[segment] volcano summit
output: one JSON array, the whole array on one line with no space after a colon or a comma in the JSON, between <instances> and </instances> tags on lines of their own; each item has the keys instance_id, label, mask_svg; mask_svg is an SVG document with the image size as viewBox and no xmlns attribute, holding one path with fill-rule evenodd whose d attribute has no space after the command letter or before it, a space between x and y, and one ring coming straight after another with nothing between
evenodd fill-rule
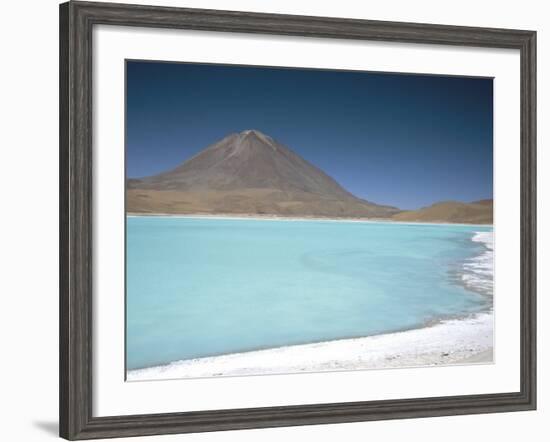
<instances>
[{"instance_id":1,"label":"volcano summit","mask_svg":"<svg viewBox=\"0 0 550 442\"><path fill-rule=\"evenodd\" d=\"M255 215L341 217L345 218L364 217L387 218L398 212L397 208L377 204L358 198L349 192L324 172L272 138L256 130L247 130L240 133L232 134L213 144L173 169L153 176L127 180L127 212L132 213L202 214L240 214Z\"/></svg>"}]
</instances>

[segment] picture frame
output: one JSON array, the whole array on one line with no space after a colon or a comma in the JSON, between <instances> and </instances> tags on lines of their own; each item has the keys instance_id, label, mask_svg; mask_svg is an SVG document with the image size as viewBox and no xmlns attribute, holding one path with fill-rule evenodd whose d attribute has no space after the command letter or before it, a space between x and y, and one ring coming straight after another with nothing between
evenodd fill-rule
<instances>
[{"instance_id":1,"label":"picture frame","mask_svg":"<svg viewBox=\"0 0 550 442\"><path fill-rule=\"evenodd\" d=\"M60 255L60 389L59 404L60 436L69 440L166 434L333 423L531 410L536 409L536 32L531 31L315 17L70 1L60 5ZM489 394L414 398L353 402L331 403L98 417L91 412L94 385L92 339L93 310L92 291L94 277L93 254L94 250L92 188L95 163L92 148L93 119L92 84L93 50L92 29L97 25L103 25L276 35L400 43L411 43L471 47L517 49L520 53L521 128L520 150L521 186L520 241L520 391Z\"/></svg>"}]
</instances>

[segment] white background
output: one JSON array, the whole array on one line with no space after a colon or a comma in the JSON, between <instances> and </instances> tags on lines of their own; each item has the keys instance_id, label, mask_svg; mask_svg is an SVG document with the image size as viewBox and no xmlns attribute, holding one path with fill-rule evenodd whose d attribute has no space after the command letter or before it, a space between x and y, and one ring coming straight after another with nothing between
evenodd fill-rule
<instances>
[{"instance_id":1,"label":"white background","mask_svg":"<svg viewBox=\"0 0 550 442\"><path fill-rule=\"evenodd\" d=\"M453 47L442 50L442 46L339 41L335 40L190 31L162 30L101 26L94 30L94 111L93 148L95 169L94 182L94 333L94 416L185 411L226 408L240 408L403 398L508 392L519 391L519 231L520 178L519 161L519 70L519 51ZM355 69L494 77L495 114L494 119L495 159L495 178L494 182L496 254L495 290L496 296L495 364L392 370L367 370L350 372L214 378L165 382L123 382L124 326L124 216L113 216L124 212L124 58L134 59L195 61L223 63ZM459 378L467 378L468 382L456 383Z\"/></svg>"},{"instance_id":2,"label":"white background","mask_svg":"<svg viewBox=\"0 0 550 442\"><path fill-rule=\"evenodd\" d=\"M0 188L2 197L1 255L2 263L0 323L3 353L0 375L0 400L3 424L0 428L0 439L8 441L37 441L55 438L57 427L57 325L58 317L57 294L57 181L58 165L57 156L58 128L57 75L58 35L57 2L46 0L3 4L2 49L0 104L2 111ZM542 149L548 130L542 123L548 120L549 94L543 78L550 78L549 17L543 2L530 1L514 2L463 1L450 4L446 2L414 1L359 2L351 0L320 2L300 0L162 1L149 0L144 3L227 9L469 25L535 29L539 31L538 42L539 99L538 106L539 136L539 343L539 411L531 412L306 427L146 438L142 440L229 441L336 439L349 440L390 440L456 441L489 439L507 441L522 439L546 440L550 416L550 390L544 373L550 370L547 341L550 336L550 325L542 320L548 313L549 304L545 296L550 286L544 271L548 264L549 239L540 227L548 223L549 213L543 210L550 182L544 172L549 169L549 154Z\"/></svg>"}]
</instances>

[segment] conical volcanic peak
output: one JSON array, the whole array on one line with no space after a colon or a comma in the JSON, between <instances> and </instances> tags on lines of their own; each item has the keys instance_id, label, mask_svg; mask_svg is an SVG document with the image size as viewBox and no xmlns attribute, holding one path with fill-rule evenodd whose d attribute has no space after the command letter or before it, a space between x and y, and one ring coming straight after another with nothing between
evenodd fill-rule
<instances>
[{"instance_id":1,"label":"conical volcanic peak","mask_svg":"<svg viewBox=\"0 0 550 442\"><path fill-rule=\"evenodd\" d=\"M297 154L274 139L258 130L250 129L237 133L233 133L216 142L173 169L157 175L128 181L128 188L137 191L128 193L136 198L128 198L134 205L131 211L156 211L158 205L153 200L162 199L163 210L172 213L187 213L200 210L210 213L254 213L331 216L374 216L397 213L397 209L373 204L357 198L347 191L332 178ZM136 196L139 192L141 199Z\"/></svg>"},{"instance_id":2,"label":"conical volcanic peak","mask_svg":"<svg viewBox=\"0 0 550 442\"><path fill-rule=\"evenodd\" d=\"M276 143L274 139L258 130L253 129L249 130L245 130L238 135L244 140L246 138L262 143L266 146L273 148L276 148Z\"/></svg>"}]
</instances>

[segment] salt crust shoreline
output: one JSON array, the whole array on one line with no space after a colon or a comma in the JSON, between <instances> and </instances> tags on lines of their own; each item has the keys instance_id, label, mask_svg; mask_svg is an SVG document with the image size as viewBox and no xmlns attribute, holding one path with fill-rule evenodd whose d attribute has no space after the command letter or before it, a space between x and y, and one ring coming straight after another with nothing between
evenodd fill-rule
<instances>
[{"instance_id":1,"label":"salt crust shoreline","mask_svg":"<svg viewBox=\"0 0 550 442\"><path fill-rule=\"evenodd\" d=\"M365 337L291 346L172 362L166 365L127 371L127 381L250 375L278 374L308 372L415 367L467 363L493 363L493 311L473 315L463 319L445 320L431 326L412 330Z\"/></svg>"},{"instance_id":2,"label":"salt crust shoreline","mask_svg":"<svg viewBox=\"0 0 550 442\"><path fill-rule=\"evenodd\" d=\"M142 217L154 217L201 219L249 220L272 221L317 221L363 223L384 223L414 225L440 225L463 226L493 227L493 224L454 223L446 222L397 221L386 218L336 218L307 216L298 217L269 215L247 214L181 214L159 213L141 213L127 212L126 215L129 218Z\"/></svg>"}]
</instances>

